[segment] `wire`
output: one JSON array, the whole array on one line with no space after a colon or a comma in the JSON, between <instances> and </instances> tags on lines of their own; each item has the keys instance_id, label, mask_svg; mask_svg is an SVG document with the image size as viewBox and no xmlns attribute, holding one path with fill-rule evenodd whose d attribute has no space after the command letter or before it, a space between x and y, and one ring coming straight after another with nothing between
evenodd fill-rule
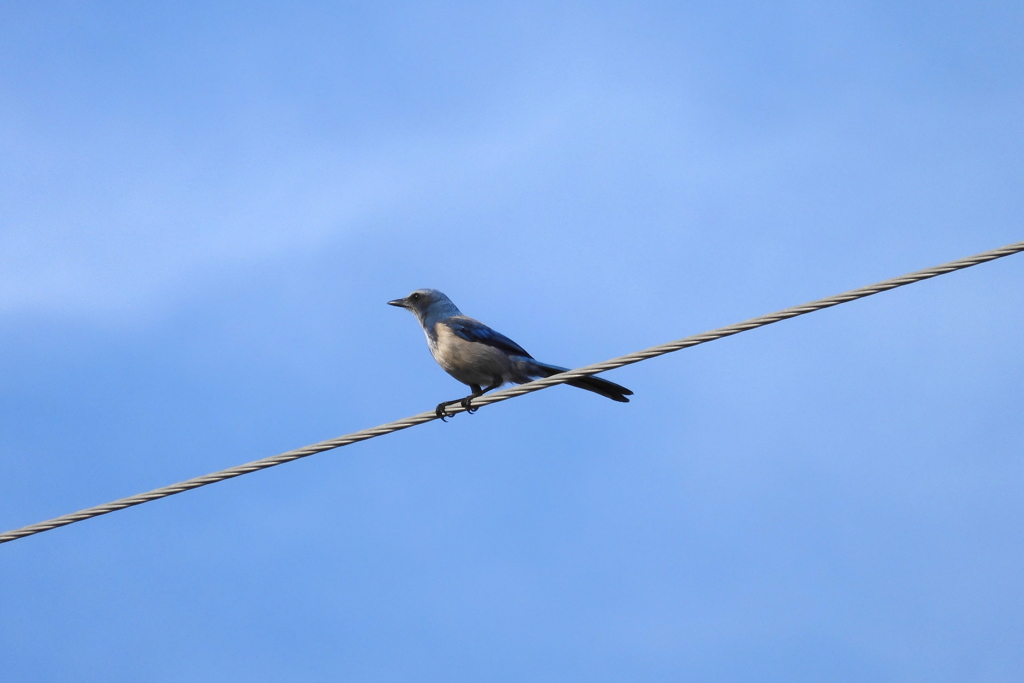
<instances>
[{"instance_id":1,"label":"wire","mask_svg":"<svg viewBox=\"0 0 1024 683\"><path fill-rule=\"evenodd\" d=\"M474 408L503 401L552 386L670 353L869 296L1024 251L1024 241L982 253L843 293L779 311L612 359L484 395L473 400ZM0 534L0 544L95 517L306 457L436 420L437 416L433 410L399 420L181 482L23 527ZM465 409L457 404L448 407L449 414L463 413Z\"/></svg>"}]
</instances>

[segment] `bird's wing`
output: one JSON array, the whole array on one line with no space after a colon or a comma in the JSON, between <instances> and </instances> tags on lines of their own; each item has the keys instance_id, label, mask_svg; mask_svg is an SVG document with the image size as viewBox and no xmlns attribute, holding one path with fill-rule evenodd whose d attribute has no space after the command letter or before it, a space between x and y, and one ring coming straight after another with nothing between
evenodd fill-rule
<instances>
[{"instance_id":1,"label":"bird's wing","mask_svg":"<svg viewBox=\"0 0 1024 683\"><path fill-rule=\"evenodd\" d=\"M512 340L482 323L474 319L462 316L457 316L441 320L439 324L447 325L457 336L468 341L485 344L497 348L510 354L527 358L532 358L528 352Z\"/></svg>"}]
</instances>

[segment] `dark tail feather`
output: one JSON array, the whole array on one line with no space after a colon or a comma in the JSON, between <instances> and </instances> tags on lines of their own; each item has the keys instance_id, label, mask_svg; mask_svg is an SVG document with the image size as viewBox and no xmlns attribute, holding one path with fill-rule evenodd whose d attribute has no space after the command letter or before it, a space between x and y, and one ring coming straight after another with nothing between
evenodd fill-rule
<instances>
[{"instance_id":1,"label":"dark tail feather","mask_svg":"<svg viewBox=\"0 0 1024 683\"><path fill-rule=\"evenodd\" d=\"M587 390L601 395L617 402L629 402L628 396L634 394L631 390L612 382L593 376L573 380L566 383L571 386ZM539 374L543 377L548 377L552 375L567 371L567 369L534 361Z\"/></svg>"},{"instance_id":2,"label":"dark tail feather","mask_svg":"<svg viewBox=\"0 0 1024 683\"><path fill-rule=\"evenodd\" d=\"M620 402L630 402L626 396L631 395L632 391L615 383L599 378L591 376L567 382L567 384L579 388L588 390L606 397L612 400Z\"/></svg>"}]
</instances>

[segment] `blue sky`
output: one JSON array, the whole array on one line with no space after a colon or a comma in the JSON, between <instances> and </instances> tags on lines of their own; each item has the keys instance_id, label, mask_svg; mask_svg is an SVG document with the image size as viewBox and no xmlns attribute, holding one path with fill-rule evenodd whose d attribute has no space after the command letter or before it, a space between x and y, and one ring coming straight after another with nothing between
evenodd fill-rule
<instances>
[{"instance_id":1,"label":"blue sky","mask_svg":"<svg viewBox=\"0 0 1024 683\"><path fill-rule=\"evenodd\" d=\"M0 526L5 530L426 410L463 390L432 363L413 318L383 303L421 286L442 288L464 311L506 333L542 360L576 367L1024 238L1024 13L1018 3L727 3L316 4L0 3ZM1024 257L1011 258L608 374L636 392L628 406L564 387L0 546L0 660L10 681L679 681L1014 681L1024 676L1024 426L1022 422Z\"/></svg>"}]
</instances>

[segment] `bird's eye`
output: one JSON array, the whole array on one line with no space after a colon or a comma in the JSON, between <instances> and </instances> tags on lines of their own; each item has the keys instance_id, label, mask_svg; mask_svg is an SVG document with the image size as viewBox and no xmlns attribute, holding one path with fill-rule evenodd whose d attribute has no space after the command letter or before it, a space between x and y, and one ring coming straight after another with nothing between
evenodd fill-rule
<instances>
[{"instance_id":1,"label":"bird's eye","mask_svg":"<svg viewBox=\"0 0 1024 683\"><path fill-rule=\"evenodd\" d=\"M414 294L410 295L410 299L414 300L414 301L419 299L420 298L420 294L418 293L412 293Z\"/></svg>"}]
</instances>

